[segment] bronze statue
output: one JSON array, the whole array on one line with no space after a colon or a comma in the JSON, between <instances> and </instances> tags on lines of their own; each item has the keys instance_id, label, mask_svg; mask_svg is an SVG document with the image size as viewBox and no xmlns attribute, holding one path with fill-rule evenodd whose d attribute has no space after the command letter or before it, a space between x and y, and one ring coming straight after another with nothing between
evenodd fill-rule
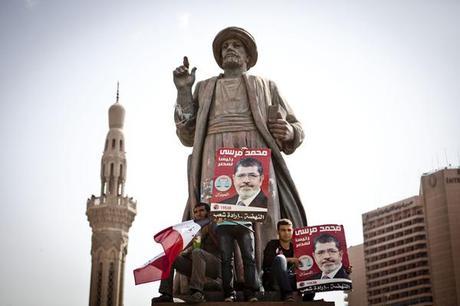
<instances>
[{"instance_id":1,"label":"bronze statue","mask_svg":"<svg viewBox=\"0 0 460 306\"><path fill-rule=\"evenodd\" d=\"M200 202L208 203L213 179L215 152L220 147L270 148L272 152L272 160L270 166L270 192L268 204L268 214L264 224L257 224L255 229L256 251L256 262L260 270L262 251L268 241L275 238L277 233L276 224L279 219L286 218L291 219L295 227L307 226L306 216L296 188L281 153L292 154L304 139L304 133L300 123L287 103L280 95L274 82L260 77L247 74L248 70L256 64L258 55L256 43L252 35L242 28L230 27L219 32L212 43L215 60L224 73L197 83L192 95L192 87L195 81L196 68L189 70L188 58L184 56L184 63L173 71L174 83L178 92L174 116L177 135L184 146L194 147L188 162L189 197L182 219L187 220L191 218L196 204Z\"/></svg>"}]
</instances>

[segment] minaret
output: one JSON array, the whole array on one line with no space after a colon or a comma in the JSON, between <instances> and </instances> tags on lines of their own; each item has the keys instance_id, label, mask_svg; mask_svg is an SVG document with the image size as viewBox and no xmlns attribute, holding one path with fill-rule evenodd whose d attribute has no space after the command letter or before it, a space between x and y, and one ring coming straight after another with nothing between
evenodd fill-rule
<instances>
[{"instance_id":1,"label":"minaret","mask_svg":"<svg viewBox=\"0 0 460 306\"><path fill-rule=\"evenodd\" d=\"M126 177L126 164L124 135L122 130L124 121L125 111L123 107L119 102L119 92L117 84L117 94L116 103L109 108L109 131L106 137L104 151L101 161L101 194L97 197L93 195L87 201L87 209L86 213L92 230L92 242L91 253L92 261L89 306L123 306L123 283L124 267L128 242L128 232L136 214L136 202L133 198L124 195L124 188Z\"/></svg>"}]
</instances>

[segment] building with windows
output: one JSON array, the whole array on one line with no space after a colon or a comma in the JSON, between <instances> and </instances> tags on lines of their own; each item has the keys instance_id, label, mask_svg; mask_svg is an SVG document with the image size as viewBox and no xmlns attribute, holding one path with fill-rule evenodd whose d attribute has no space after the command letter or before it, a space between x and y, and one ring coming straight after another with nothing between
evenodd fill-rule
<instances>
[{"instance_id":1,"label":"building with windows","mask_svg":"<svg viewBox=\"0 0 460 306\"><path fill-rule=\"evenodd\" d=\"M460 305L460 168L446 168L441 170L423 174L421 178L420 194L363 214L362 216L364 241L362 254L365 268L365 274L359 269L353 269L353 291L348 294L347 300L350 306L361 297L367 294L367 305ZM350 257L359 262L360 255L358 246L354 249L350 248ZM362 278L366 280L365 287L358 281Z\"/></svg>"},{"instance_id":2,"label":"building with windows","mask_svg":"<svg viewBox=\"0 0 460 306\"><path fill-rule=\"evenodd\" d=\"M428 250L423 203L420 196L415 196L363 214L364 250L368 304L373 305L432 305L432 299Z\"/></svg>"},{"instance_id":3,"label":"building with windows","mask_svg":"<svg viewBox=\"0 0 460 306\"><path fill-rule=\"evenodd\" d=\"M428 239L428 251L430 260L432 288L434 305L460 305L460 168L447 168L442 170L431 173L424 174L421 179L421 183L420 192L426 217L426 231Z\"/></svg>"}]
</instances>

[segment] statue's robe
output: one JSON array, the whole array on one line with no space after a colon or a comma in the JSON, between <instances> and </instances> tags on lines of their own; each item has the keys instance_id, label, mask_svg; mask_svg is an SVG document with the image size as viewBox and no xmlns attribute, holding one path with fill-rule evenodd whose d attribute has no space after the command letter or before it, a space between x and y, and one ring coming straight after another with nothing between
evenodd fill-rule
<instances>
[{"instance_id":1,"label":"statue's robe","mask_svg":"<svg viewBox=\"0 0 460 306\"><path fill-rule=\"evenodd\" d=\"M257 131L266 145L271 150L273 171L276 178L276 190L270 193L276 197L276 205L271 213L269 208L268 214L272 213L278 217L291 219L295 227L307 226L307 221L304 209L293 181L281 153L292 154L304 139L304 133L301 125L287 103L280 95L274 82L259 77L244 74L243 78L248 98L249 106ZM193 96L193 106L189 109L190 113L185 117L176 107L175 118L177 135L184 146L194 147L188 162L188 172L189 196L182 220L189 220L193 215L193 208L201 200L201 193L203 158L204 152L204 146L207 135L208 122L211 106L215 97L216 84L221 75L197 83ZM287 143L281 143L276 141L269 131L267 124L268 120L268 110L271 105L278 106L282 109L286 119L294 129L294 139ZM276 238L276 221L273 217L268 224L256 225L256 266L260 269L262 254L266 242Z\"/></svg>"}]
</instances>

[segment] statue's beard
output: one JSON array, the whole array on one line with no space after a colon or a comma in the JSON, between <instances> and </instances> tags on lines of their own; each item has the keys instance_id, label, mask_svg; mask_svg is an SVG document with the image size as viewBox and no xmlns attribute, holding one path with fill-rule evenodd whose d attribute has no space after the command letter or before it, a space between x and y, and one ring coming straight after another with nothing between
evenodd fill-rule
<instances>
[{"instance_id":1,"label":"statue's beard","mask_svg":"<svg viewBox=\"0 0 460 306\"><path fill-rule=\"evenodd\" d=\"M244 66L244 62L240 56L235 54L229 54L223 58L223 62L222 66L224 69L228 68L233 69L237 68L241 68Z\"/></svg>"}]
</instances>

